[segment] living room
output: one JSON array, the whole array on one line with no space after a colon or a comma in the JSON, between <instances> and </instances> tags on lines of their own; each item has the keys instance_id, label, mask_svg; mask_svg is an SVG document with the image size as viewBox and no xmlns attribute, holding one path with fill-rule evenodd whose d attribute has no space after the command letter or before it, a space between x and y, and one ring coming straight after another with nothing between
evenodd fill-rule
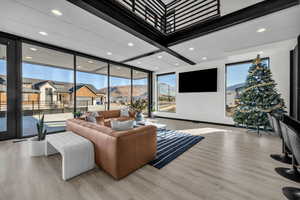
<instances>
[{"instance_id":1,"label":"living room","mask_svg":"<svg viewBox=\"0 0 300 200\"><path fill-rule=\"evenodd\" d=\"M244 1L228 0L176 0L130 1L64 0L42 1L2 0L0 11L0 157L3 162L0 168L0 199L120 199L300 199L299 150L300 113L299 84L300 2L296 0L248 0Z\"/></svg>"}]
</instances>

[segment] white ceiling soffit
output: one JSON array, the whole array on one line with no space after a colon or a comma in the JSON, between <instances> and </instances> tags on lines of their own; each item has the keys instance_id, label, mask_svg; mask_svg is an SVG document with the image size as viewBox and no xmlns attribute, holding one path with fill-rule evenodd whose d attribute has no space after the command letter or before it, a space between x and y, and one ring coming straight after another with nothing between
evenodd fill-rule
<instances>
[{"instance_id":1,"label":"white ceiling soffit","mask_svg":"<svg viewBox=\"0 0 300 200\"><path fill-rule=\"evenodd\" d=\"M230 13L234 12L241 9L258 3L264 1L262 0L220 0L220 5L221 15L223 16Z\"/></svg>"},{"instance_id":2,"label":"white ceiling soffit","mask_svg":"<svg viewBox=\"0 0 300 200\"><path fill-rule=\"evenodd\" d=\"M118 61L124 60L139 55L156 50L157 48L105 21L64 0L53 0L49 1L37 0L1 0L0 13L0 31L2 31L18 35L28 38L56 45L96 56ZM56 16L50 12L52 9L56 9L62 12L63 16ZM47 32L49 36L43 36L38 33L41 31ZM129 48L128 43L132 43L135 45ZM111 55L107 55L107 52L111 52Z\"/></svg>"},{"instance_id":3,"label":"white ceiling soffit","mask_svg":"<svg viewBox=\"0 0 300 200\"><path fill-rule=\"evenodd\" d=\"M128 64L133 65L142 68L146 68L152 71L158 71L166 69L173 68L185 65L187 65L186 63L179 59L167 53L163 52L149 56L136 60L125 63Z\"/></svg>"},{"instance_id":4,"label":"white ceiling soffit","mask_svg":"<svg viewBox=\"0 0 300 200\"><path fill-rule=\"evenodd\" d=\"M226 57L231 52L237 51L251 47L257 46L289 39L296 38L300 33L300 25L299 21L300 17L300 6L296 6L291 8L265 16L245 23L241 24L216 32L191 40L171 47L171 49L192 60L197 63L204 62L203 57L205 57L209 60L221 59ZM260 33L255 32L261 28L266 28L266 32ZM189 48L194 48L194 50L190 52Z\"/></svg>"}]
</instances>

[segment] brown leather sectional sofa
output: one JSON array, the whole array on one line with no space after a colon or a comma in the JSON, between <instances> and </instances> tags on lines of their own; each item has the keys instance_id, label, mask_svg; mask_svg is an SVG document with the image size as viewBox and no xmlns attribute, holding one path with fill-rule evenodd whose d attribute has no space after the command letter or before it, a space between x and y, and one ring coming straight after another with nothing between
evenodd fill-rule
<instances>
[{"instance_id":1,"label":"brown leather sectional sofa","mask_svg":"<svg viewBox=\"0 0 300 200\"><path fill-rule=\"evenodd\" d=\"M98 112L99 116L100 119L103 120L105 126L111 127L110 126L110 121L113 120L125 121L128 120L134 120L135 118L135 113L131 111L129 111L129 116L127 117L121 116L121 111L119 110L110 110L108 111L100 111Z\"/></svg>"},{"instance_id":2,"label":"brown leather sectional sofa","mask_svg":"<svg viewBox=\"0 0 300 200\"><path fill-rule=\"evenodd\" d=\"M96 164L116 179L120 179L146 164L155 158L156 154L157 141L156 138L156 127L152 126L144 126L125 131L114 131L109 127L102 125L102 119L96 123L88 122L81 119L69 119L66 123L67 129L90 140L94 144L95 158Z\"/></svg>"}]
</instances>

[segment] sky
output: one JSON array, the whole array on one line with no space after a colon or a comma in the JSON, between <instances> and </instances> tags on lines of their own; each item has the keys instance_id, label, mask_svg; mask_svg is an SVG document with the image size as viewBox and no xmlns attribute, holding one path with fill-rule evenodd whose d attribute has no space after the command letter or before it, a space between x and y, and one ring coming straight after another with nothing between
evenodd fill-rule
<instances>
[{"instance_id":1,"label":"sky","mask_svg":"<svg viewBox=\"0 0 300 200\"><path fill-rule=\"evenodd\" d=\"M248 71L252 64L252 62L248 62L250 63L238 64L228 65L227 68L227 76L226 74L227 87L238 84L243 83L245 82L248 74ZM264 61L267 65L267 60L265 60Z\"/></svg>"},{"instance_id":2,"label":"sky","mask_svg":"<svg viewBox=\"0 0 300 200\"><path fill-rule=\"evenodd\" d=\"M23 63L23 77L30 78L48 80L66 82L73 83L73 71L69 70L37 65L27 63ZM227 87L245 82L248 72L251 63L247 63L243 64L236 64L227 66L227 76L226 74L227 82ZM99 89L107 87L107 77L104 75L94 74L83 72L77 72L77 83L81 83L90 84L94 85L97 89ZM110 86L117 86L130 85L130 79L121 78L115 77L111 77ZM159 82L162 82L175 87L176 81L176 76L173 74L169 75L161 76L158 77ZM6 74L5 60L0 60L0 74ZM133 84L140 85L147 85L147 79L141 79L139 80L135 80Z\"/></svg>"},{"instance_id":3,"label":"sky","mask_svg":"<svg viewBox=\"0 0 300 200\"><path fill-rule=\"evenodd\" d=\"M71 70L62 69L51 67L26 63L23 63L22 70L22 74L23 78L28 78L48 80L56 81L73 83L73 71ZM107 76L103 75L89 73L83 72L77 72L77 84L79 83L90 84L94 85L98 89L107 87ZM115 77L111 77L110 84L112 86L117 86L130 85L131 83L130 79L121 78ZM0 74L6 74L6 69L4 60L0 60ZM139 80L135 80L134 83L136 85L147 85L147 79L141 79Z\"/></svg>"},{"instance_id":4,"label":"sky","mask_svg":"<svg viewBox=\"0 0 300 200\"><path fill-rule=\"evenodd\" d=\"M176 83L176 75L174 74L170 74L168 75L158 76L158 81L161 83L165 83L171 86L175 87Z\"/></svg>"}]
</instances>

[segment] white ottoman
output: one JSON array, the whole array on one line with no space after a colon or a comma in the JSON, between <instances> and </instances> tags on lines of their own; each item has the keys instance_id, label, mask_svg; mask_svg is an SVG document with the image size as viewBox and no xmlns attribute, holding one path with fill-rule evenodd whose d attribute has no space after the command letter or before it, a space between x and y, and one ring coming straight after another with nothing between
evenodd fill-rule
<instances>
[{"instance_id":1,"label":"white ottoman","mask_svg":"<svg viewBox=\"0 0 300 200\"><path fill-rule=\"evenodd\" d=\"M66 132L56 134L47 135L45 148L46 156L58 153L60 153L62 157L62 176L63 180L67 180L75 176L92 169L95 167L94 154L94 147L92 143L88 140L70 131Z\"/></svg>"}]
</instances>

